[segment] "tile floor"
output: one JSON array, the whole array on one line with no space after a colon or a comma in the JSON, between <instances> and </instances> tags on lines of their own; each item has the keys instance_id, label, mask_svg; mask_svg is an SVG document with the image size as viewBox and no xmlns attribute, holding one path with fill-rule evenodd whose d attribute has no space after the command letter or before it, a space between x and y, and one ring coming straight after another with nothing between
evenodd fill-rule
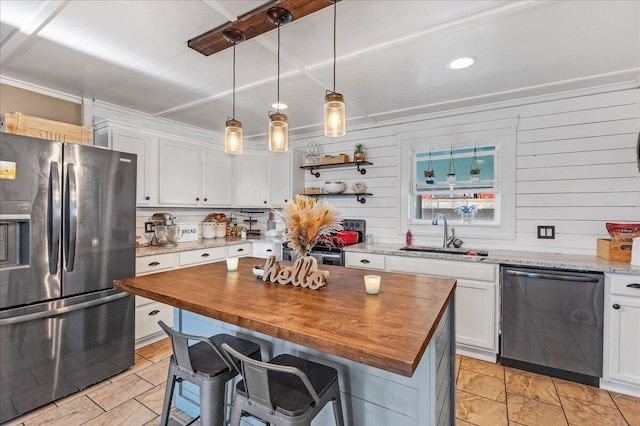
<instances>
[{"instance_id":1,"label":"tile floor","mask_svg":"<svg viewBox=\"0 0 640 426\"><path fill-rule=\"evenodd\" d=\"M457 425L506 425L510 426L527 425L533 426L578 425L602 426L607 425L640 426L640 398L633 397L506 367L458 355L456 362ZM26 414L3 426L69 425L105 426L120 425L134 426L159 425L168 361L171 351L168 338L136 350L136 364L127 371L84 390ZM175 417L186 420L184 413L174 412Z\"/></svg>"}]
</instances>

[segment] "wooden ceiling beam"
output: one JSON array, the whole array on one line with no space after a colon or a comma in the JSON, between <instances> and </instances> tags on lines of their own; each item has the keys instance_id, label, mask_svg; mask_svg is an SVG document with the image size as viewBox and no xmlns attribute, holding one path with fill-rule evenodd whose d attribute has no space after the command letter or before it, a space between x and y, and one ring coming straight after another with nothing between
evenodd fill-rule
<instances>
[{"instance_id":1,"label":"wooden ceiling beam","mask_svg":"<svg viewBox=\"0 0 640 426\"><path fill-rule=\"evenodd\" d=\"M231 29L242 31L248 40L270 31L276 29L276 26L267 20L267 11L272 7L277 6L288 10L292 16L292 20L296 20L322 9L333 4L332 0L274 0L239 17L237 21L228 23L200 35L188 41L188 47L189 47L206 56L219 52L232 46L223 36L224 30Z\"/></svg>"}]
</instances>

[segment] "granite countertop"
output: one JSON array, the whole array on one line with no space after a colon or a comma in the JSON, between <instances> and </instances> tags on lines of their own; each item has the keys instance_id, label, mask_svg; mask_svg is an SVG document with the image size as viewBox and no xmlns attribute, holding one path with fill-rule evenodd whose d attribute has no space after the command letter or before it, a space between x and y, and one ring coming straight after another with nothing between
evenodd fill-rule
<instances>
[{"instance_id":1,"label":"granite countertop","mask_svg":"<svg viewBox=\"0 0 640 426\"><path fill-rule=\"evenodd\" d=\"M586 271L640 275L640 266L633 266L625 262L610 261L593 255L580 255L522 251L498 250L488 250L488 256L484 257L455 254L414 252L400 250L405 244L395 244L375 243L371 246L361 243L345 248L345 252L364 253L445 260L488 263L493 264L506 264L510 265L552 268ZM470 252L474 249L465 249ZM476 249L482 252L487 250Z\"/></svg>"},{"instance_id":2,"label":"granite countertop","mask_svg":"<svg viewBox=\"0 0 640 426\"><path fill-rule=\"evenodd\" d=\"M262 236L258 238L254 238L248 237L247 239L231 238L200 239L200 240L191 242L177 243L176 246L143 246L136 249L136 257L140 257L160 254L180 252L203 249L236 245L256 242L267 243L282 243L282 237L270 237Z\"/></svg>"}]
</instances>

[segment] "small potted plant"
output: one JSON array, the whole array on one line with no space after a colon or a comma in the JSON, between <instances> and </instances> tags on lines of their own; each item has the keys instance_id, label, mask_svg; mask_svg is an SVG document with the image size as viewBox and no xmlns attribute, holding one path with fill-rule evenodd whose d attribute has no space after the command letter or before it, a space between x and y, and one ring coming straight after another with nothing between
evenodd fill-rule
<instances>
[{"instance_id":1,"label":"small potted plant","mask_svg":"<svg viewBox=\"0 0 640 426\"><path fill-rule=\"evenodd\" d=\"M449 168L447 176L447 182L450 184L455 184L456 180L456 174L455 165L453 157L452 146L450 149L450 155Z\"/></svg>"},{"instance_id":2,"label":"small potted plant","mask_svg":"<svg viewBox=\"0 0 640 426\"><path fill-rule=\"evenodd\" d=\"M428 184L434 184L435 180L435 174L434 170L430 169L432 170L425 170L424 172L425 182Z\"/></svg>"},{"instance_id":3,"label":"small potted plant","mask_svg":"<svg viewBox=\"0 0 640 426\"><path fill-rule=\"evenodd\" d=\"M355 146L353 155L354 161L364 161L365 159L364 148L362 143L357 143Z\"/></svg>"},{"instance_id":4,"label":"small potted plant","mask_svg":"<svg viewBox=\"0 0 640 426\"><path fill-rule=\"evenodd\" d=\"M480 170L479 163L477 159L477 152L475 144L474 146L473 155L471 163L470 172L470 178L471 182L478 182L479 180Z\"/></svg>"}]
</instances>

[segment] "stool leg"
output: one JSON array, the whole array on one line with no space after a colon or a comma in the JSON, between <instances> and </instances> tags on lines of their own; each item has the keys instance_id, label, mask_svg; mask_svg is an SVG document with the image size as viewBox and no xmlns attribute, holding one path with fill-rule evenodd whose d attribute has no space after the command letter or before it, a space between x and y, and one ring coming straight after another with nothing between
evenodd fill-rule
<instances>
[{"instance_id":1,"label":"stool leg","mask_svg":"<svg viewBox=\"0 0 640 426\"><path fill-rule=\"evenodd\" d=\"M229 426L239 426L240 424L242 413L242 406L241 402L238 397L234 396L230 419Z\"/></svg>"},{"instance_id":2,"label":"stool leg","mask_svg":"<svg viewBox=\"0 0 640 426\"><path fill-rule=\"evenodd\" d=\"M225 391L225 381L221 380L212 380L210 381L203 381L200 390L200 417L202 426L223 426L225 421L224 399Z\"/></svg>"},{"instance_id":3,"label":"stool leg","mask_svg":"<svg viewBox=\"0 0 640 426\"><path fill-rule=\"evenodd\" d=\"M340 392L337 388L335 394L333 401L333 406L335 421L337 426L344 426L344 419L342 409Z\"/></svg>"},{"instance_id":4,"label":"stool leg","mask_svg":"<svg viewBox=\"0 0 640 426\"><path fill-rule=\"evenodd\" d=\"M171 406L173 395L174 388L177 378L174 373L172 364L169 368L168 378L166 384L165 394L164 399L160 426L167 426L170 413Z\"/></svg>"}]
</instances>

